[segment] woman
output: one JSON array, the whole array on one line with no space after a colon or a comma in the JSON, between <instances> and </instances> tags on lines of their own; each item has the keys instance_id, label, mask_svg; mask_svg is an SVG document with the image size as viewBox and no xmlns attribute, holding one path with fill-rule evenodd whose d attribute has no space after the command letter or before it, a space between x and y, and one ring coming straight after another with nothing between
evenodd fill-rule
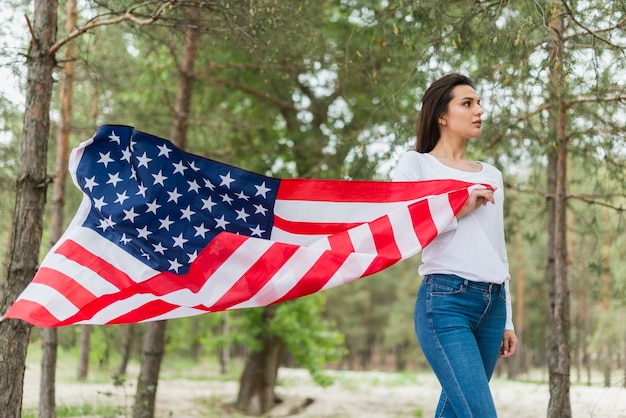
<instances>
[{"instance_id":1,"label":"woman","mask_svg":"<svg viewBox=\"0 0 626 418\"><path fill-rule=\"evenodd\" d=\"M489 386L489 382L499 357L505 358L514 355L518 341L514 331L508 282L510 278L505 245L503 221L503 185L501 172L490 164L468 160L465 155L466 140L480 136L483 111L471 80L461 74L449 74L432 83L422 98L422 108L418 116L416 149L402 156L396 169L394 181L407 181L453 178L464 181L491 185L494 190L480 188L472 191L468 200L457 216L452 228L441 234L422 251L422 262L418 271L424 278L418 293L415 310L415 330L423 352L442 386L442 390L435 417L463 417L488 418L497 416Z\"/></svg>"}]
</instances>

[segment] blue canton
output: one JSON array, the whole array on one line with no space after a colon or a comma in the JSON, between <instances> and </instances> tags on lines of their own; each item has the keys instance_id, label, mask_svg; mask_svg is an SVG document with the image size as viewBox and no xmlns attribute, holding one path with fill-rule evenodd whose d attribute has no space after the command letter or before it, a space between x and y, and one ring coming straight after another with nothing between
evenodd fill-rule
<instances>
[{"instance_id":1,"label":"blue canton","mask_svg":"<svg viewBox=\"0 0 626 418\"><path fill-rule=\"evenodd\" d=\"M86 146L76 171L76 179L82 191L89 197L92 207L83 225L95 231L156 270L183 274L187 272L190 264L216 235L224 231L236 234L269 239L273 223L273 209L280 180L260 175L235 167L186 153L176 147L169 141L137 131L127 126L108 125L100 127L93 138L93 143Z\"/></svg>"}]
</instances>

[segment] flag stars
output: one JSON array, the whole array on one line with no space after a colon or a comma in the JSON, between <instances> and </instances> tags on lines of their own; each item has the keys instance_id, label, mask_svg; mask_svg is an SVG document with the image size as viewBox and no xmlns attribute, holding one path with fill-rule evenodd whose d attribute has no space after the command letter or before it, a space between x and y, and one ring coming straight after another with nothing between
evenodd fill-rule
<instances>
[{"instance_id":1,"label":"flag stars","mask_svg":"<svg viewBox=\"0 0 626 418\"><path fill-rule=\"evenodd\" d=\"M194 237L198 236L202 236L202 238L206 238L206 233L210 230L206 228L204 224L202 222L200 226L194 226L194 228L196 231Z\"/></svg>"},{"instance_id":2,"label":"flag stars","mask_svg":"<svg viewBox=\"0 0 626 418\"><path fill-rule=\"evenodd\" d=\"M148 208L146 212L150 212L156 215L156 210L162 206L156 202L156 199L151 202L147 203Z\"/></svg>"},{"instance_id":3,"label":"flag stars","mask_svg":"<svg viewBox=\"0 0 626 418\"><path fill-rule=\"evenodd\" d=\"M198 257L197 250L190 254L187 254L189 258L189 263L191 263Z\"/></svg>"},{"instance_id":4,"label":"flag stars","mask_svg":"<svg viewBox=\"0 0 626 418\"><path fill-rule=\"evenodd\" d=\"M129 148L127 146L126 148L122 150L122 155L121 160L125 161L129 163L131 162L131 158L132 154Z\"/></svg>"},{"instance_id":5,"label":"flag stars","mask_svg":"<svg viewBox=\"0 0 626 418\"><path fill-rule=\"evenodd\" d=\"M230 205L232 205L233 199L225 193L224 194L219 196L222 198L222 202L226 203Z\"/></svg>"},{"instance_id":6,"label":"flag stars","mask_svg":"<svg viewBox=\"0 0 626 418\"><path fill-rule=\"evenodd\" d=\"M251 236L255 236L262 237L262 233L266 231L260 228L260 225L258 225L254 228L249 228L251 232Z\"/></svg>"},{"instance_id":7,"label":"flag stars","mask_svg":"<svg viewBox=\"0 0 626 418\"><path fill-rule=\"evenodd\" d=\"M272 189L267 188L265 184L265 182L264 182L259 186L255 185L255 187L257 190L255 196L263 195L263 198L267 198L267 192L268 192Z\"/></svg>"},{"instance_id":8,"label":"flag stars","mask_svg":"<svg viewBox=\"0 0 626 418\"><path fill-rule=\"evenodd\" d=\"M164 181L168 178L162 174L162 170L158 170L160 171L156 174L152 174L152 175L154 178L153 186L154 185L159 184L162 186L164 186Z\"/></svg>"},{"instance_id":9,"label":"flag stars","mask_svg":"<svg viewBox=\"0 0 626 418\"><path fill-rule=\"evenodd\" d=\"M111 153L109 152L105 153L107 154L99 153L100 157L100 158L97 162L97 163L101 163L107 168L108 168L108 164L114 161L110 156Z\"/></svg>"},{"instance_id":10,"label":"flag stars","mask_svg":"<svg viewBox=\"0 0 626 418\"><path fill-rule=\"evenodd\" d=\"M192 180L194 181L188 181L189 188L188 190L189 192L193 191L197 193L199 193L200 189L200 187L196 180Z\"/></svg>"},{"instance_id":11,"label":"flag stars","mask_svg":"<svg viewBox=\"0 0 626 418\"><path fill-rule=\"evenodd\" d=\"M188 169L184 164L182 160L177 163L173 164L174 168L175 168L173 172L174 174L179 173L184 176L184 172Z\"/></svg>"},{"instance_id":12,"label":"flag stars","mask_svg":"<svg viewBox=\"0 0 626 418\"><path fill-rule=\"evenodd\" d=\"M114 131L111 131L111 135L109 135L109 137L110 141L115 143L119 145L121 144L120 137L116 135Z\"/></svg>"},{"instance_id":13,"label":"flag stars","mask_svg":"<svg viewBox=\"0 0 626 418\"><path fill-rule=\"evenodd\" d=\"M118 171L118 173L108 174L109 178L109 180L105 183L108 184L112 184L114 188L115 187L116 187L119 182L123 181L120 177Z\"/></svg>"},{"instance_id":14,"label":"flag stars","mask_svg":"<svg viewBox=\"0 0 626 418\"><path fill-rule=\"evenodd\" d=\"M117 197L117 199L113 202L115 203L119 203L121 206L129 198L126 194L126 191L123 191L123 193L116 193Z\"/></svg>"},{"instance_id":15,"label":"flag stars","mask_svg":"<svg viewBox=\"0 0 626 418\"><path fill-rule=\"evenodd\" d=\"M157 148L159 149L159 153L158 156L164 156L167 158L169 158L169 153L173 152L172 151L167 145L168 144L161 144L163 145L158 145Z\"/></svg>"},{"instance_id":16,"label":"flag stars","mask_svg":"<svg viewBox=\"0 0 626 418\"><path fill-rule=\"evenodd\" d=\"M153 160L152 159L148 157L146 152L144 152L142 156L137 157L138 163L137 168L144 166L147 170L148 168L148 163Z\"/></svg>"},{"instance_id":17,"label":"flag stars","mask_svg":"<svg viewBox=\"0 0 626 418\"><path fill-rule=\"evenodd\" d=\"M269 210L265 208L260 204L254 204L255 210L256 208L255 214L257 214L261 213L262 215L266 215L266 212Z\"/></svg>"},{"instance_id":18,"label":"flag stars","mask_svg":"<svg viewBox=\"0 0 626 418\"><path fill-rule=\"evenodd\" d=\"M219 175L222 180L220 184L220 186L225 186L229 189L230 189L230 185L236 180L232 178L230 172L228 172L226 176Z\"/></svg>"},{"instance_id":19,"label":"flag stars","mask_svg":"<svg viewBox=\"0 0 626 418\"><path fill-rule=\"evenodd\" d=\"M236 197L242 200L249 201L249 196L244 193L243 190L236 194Z\"/></svg>"},{"instance_id":20,"label":"flag stars","mask_svg":"<svg viewBox=\"0 0 626 418\"><path fill-rule=\"evenodd\" d=\"M173 260L168 260L170 264L170 266L169 270L173 271L176 273L178 273L179 268L182 267L182 263L181 265L176 258Z\"/></svg>"},{"instance_id":21,"label":"flag stars","mask_svg":"<svg viewBox=\"0 0 626 418\"><path fill-rule=\"evenodd\" d=\"M99 211L101 211L103 207L107 205L106 201L105 203L104 200L104 196L102 197L97 199L93 199L93 203L95 208Z\"/></svg>"},{"instance_id":22,"label":"flag stars","mask_svg":"<svg viewBox=\"0 0 626 418\"><path fill-rule=\"evenodd\" d=\"M159 220L160 224L159 229L166 229L168 232L171 225L175 223L174 222L170 220L170 218L168 214L164 219L161 219Z\"/></svg>"},{"instance_id":23,"label":"flag stars","mask_svg":"<svg viewBox=\"0 0 626 418\"><path fill-rule=\"evenodd\" d=\"M183 237L183 233L182 232L176 237L172 237L174 241L173 247L179 247L182 249L184 248L184 244L188 242L188 240Z\"/></svg>"},{"instance_id":24,"label":"flag stars","mask_svg":"<svg viewBox=\"0 0 626 418\"><path fill-rule=\"evenodd\" d=\"M146 197L147 187L146 188L143 184L139 184L138 187L139 190L138 191L136 194L141 196L144 198Z\"/></svg>"},{"instance_id":25,"label":"flag stars","mask_svg":"<svg viewBox=\"0 0 626 418\"><path fill-rule=\"evenodd\" d=\"M93 192L93 187L95 187L99 185L95 180L95 175L90 178L85 178L85 183L84 187L85 189L89 189L90 192Z\"/></svg>"},{"instance_id":26,"label":"flag stars","mask_svg":"<svg viewBox=\"0 0 626 418\"><path fill-rule=\"evenodd\" d=\"M247 222L247 218L251 215L247 214L244 208L243 208L239 210L236 210L237 216L236 220L240 220L239 219L243 220L243 222Z\"/></svg>"},{"instance_id":27,"label":"flag stars","mask_svg":"<svg viewBox=\"0 0 626 418\"><path fill-rule=\"evenodd\" d=\"M149 235L153 234L151 233L153 232L149 230L147 226L142 227L144 228L136 228L137 233L137 237L140 238L147 239Z\"/></svg>"},{"instance_id":28,"label":"flag stars","mask_svg":"<svg viewBox=\"0 0 626 418\"><path fill-rule=\"evenodd\" d=\"M107 230L108 227L113 228L115 224L112 220L110 215L107 219L100 219L100 223L98 227L98 228L102 229L103 232Z\"/></svg>"},{"instance_id":29,"label":"flag stars","mask_svg":"<svg viewBox=\"0 0 626 418\"><path fill-rule=\"evenodd\" d=\"M134 223L136 217L141 215L135 213L135 209L134 207L129 210L123 210L123 211L125 215L123 219L125 221L129 221L132 223Z\"/></svg>"},{"instance_id":30,"label":"flag stars","mask_svg":"<svg viewBox=\"0 0 626 418\"><path fill-rule=\"evenodd\" d=\"M210 213L212 210L213 206L217 205L217 203L213 202L211 197L210 196L206 199L201 199L203 203L202 210L207 209Z\"/></svg>"},{"instance_id":31,"label":"flag stars","mask_svg":"<svg viewBox=\"0 0 626 418\"><path fill-rule=\"evenodd\" d=\"M220 218L214 218L214 219L216 222L216 228L221 228L226 231L226 227L230 222L226 220L225 219L223 214Z\"/></svg>"},{"instance_id":32,"label":"flag stars","mask_svg":"<svg viewBox=\"0 0 626 418\"><path fill-rule=\"evenodd\" d=\"M167 248L163 246L161 242L156 243L158 244L152 244L154 249L154 252L164 255L166 249Z\"/></svg>"},{"instance_id":33,"label":"flag stars","mask_svg":"<svg viewBox=\"0 0 626 418\"><path fill-rule=\"evenodd\" d=\"M121 239L120 237L120 242L125 245L126 245L133 240L132 239L127 237L126 233L123 233Z\"/></svg>"},{"instance_id":34,"label":"flag stars","mask_svg":"<svg viewBox=\"0 0 626 418\"><path fill-rule=\"evenodd\" d=\"M191 209L190 205L188 205L186 209L182 209L181 211L182 215L181 214L181 219L186 219L189 221L191 221L191 216L195 214L196 212L192 210Z\"/></svg>"},{"instance_id":35,"label":"flag stars","mask_svg":"<svg viewBox=\"0 0 626 418\"><path fill-rule=\"evenodd\" d=\"M169 196L167 203L168 202L173 202L177 204L178 204L178 199L183 195L179 193L178 194L177 188L174 188L174 190L170 192L170 191L167 192Z\"/></svg>"},{"instance_id":36,"label":"flag stars","mask_svg":"<svg viewBox=\"0 0 626 418\"><path fill-rule=\"evenodd\" d=\"M208 179L206 178L204 179L205 185L205 187L209 188L212 191L216 190L215 189L215 185Z\"/></svg>"}]
</instances>

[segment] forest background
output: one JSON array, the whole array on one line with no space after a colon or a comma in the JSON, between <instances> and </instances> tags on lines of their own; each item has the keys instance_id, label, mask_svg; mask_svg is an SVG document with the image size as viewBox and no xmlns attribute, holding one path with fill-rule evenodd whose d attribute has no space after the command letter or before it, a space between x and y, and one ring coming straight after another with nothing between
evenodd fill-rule
<instances>
[{"instance_id":1,"label":"forest background","mask_svg":"<svg viewBox=\"0 0 626 418\"><path fill-rule=\"evenodd\" d=\"M513 379L529 369L548 369L551 396L548 416L570 416L569 382L590 380L592 371L602 371L605 385L614 385L615 370L622 369L621 383L626 382L626 250L624 208L626 201L626 35L626 7L623 1L356 1L119 1L8 1L0 31L2 74L0 172L0 239L9 244L0 249L4 264L0 307L4 311L31 277L37 260L48 250L77 208L81 197L65 174L68 150L92 135L103 123L126 124L173 141L190 152L275 177L388 180L399 155L413 146L415 121L422 93L431 81L450 71L466 73L474 79L486 113L482 136L469 144L468 157L497 165L505 175L507 237L515 322L521 345L517 356L500 364L498 372ZM214 358L225 370L233 361L243 363L237 406L243 412L261 414L271 409L277 369L282 365L305 367L319 384L328 383L325 368L413 370L427 369L412 330L412 312L417 284L419 256L354 284L278 306L133 326L80 327L40 330L0 321L4 368L15 334L44 350L56 346L79 356L83 379L91 357L104 365L122 358L117 377L123 379L126 360L144 354L134 416L152 416L155 389L162 357ZM9 390L0 394L4 410L19 410L20 396ZM54 401L42 394L40 416L52 416ZM15 387L14 374L1 373L0 386ZM34 211L25 197L31 193L40 199ZM152 362L146 360L146 352L156 352ZM29 167L45 170L34 176Z\"/></svg>"}]
</instances>

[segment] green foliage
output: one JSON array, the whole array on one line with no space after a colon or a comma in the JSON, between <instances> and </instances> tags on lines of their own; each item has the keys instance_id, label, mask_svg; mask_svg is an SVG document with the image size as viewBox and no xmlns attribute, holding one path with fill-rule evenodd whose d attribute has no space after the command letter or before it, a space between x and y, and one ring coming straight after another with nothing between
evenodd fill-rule
<instances>
[{"instance_id":1,"label":"green foliage","mask_svg":"<svg viewBox=\"0 0 626 418\"><path fill-rule=\"evenodd\" d=\"M343 335L335 329L334 322L324 318L326 295L322 293L304 297L278 305L276 310L269 323L264 320L264 308L249 309L242 311L238 319L240 326L247 331L242 337L241 343L252 351L260 349L259 340L260 335L279 337L293 357L298 366L307 368L315 382L326 387L332 383L332 379L323 373L324 368L328 363L339 360L345 353L343 346Z\"/></svg>"},{"instance_id":2,"label":"green foliage","mask_svg":"<svg viewBox=\"0 0 626 418\"><path fill-rule=\"evenodd\" d=\"M622 309L626 300L625 169L623 93L625 89L626 60L623 53L624 1L571 2L563 16L567 38L562 63L549 60L553 41L546 23L551 19L547 2L432 2L363 0L297 1L233 1L198 8L196 16L202 35L197 58L187 148L191 152L272 176L363 179L385 179L400 154L412 144L420 96L430 82L446 72L459 71L472 75L486 110L482 136L468 143L468 157L493 163L505 172L506 222L514 307L516 303L516 276L523 273L526 284L522 342L528 348L543 353L548 332L549 291L546 276L547 259L546 158L554 149L554 126L548 76L551 66L564 66L563 95L569 115L566 128L570 155L568 184L570 225L568 230L573 321L596 340L619 333L622 326L605 319L599 308L602 302L600 275L610 273L611 308ZM185 19L183 7L173 7L157 25L143 26L128 24L100 27L74 40L77 51L71 147L90 137L100 123L121 123L167 138L170 134ZM371 277L328 292L279 306L268 329L283 340L298 363L309 368L321 382L320 369L347 354L366 363L377 354L400 351L412 365L423 365L412 329L412 311L418 282L419 256ZM182 318L168 328L167 353L172 356L204 356L227 344L255 349L256 338L262 331L262 309ZM7 240L19 158L21 108L6 97L0 97L0 131L3 135L0 150L1 239ZM120 339L117 327L97 327L92 334L92 362L110 366ZM29 37L26 32L15 45L2 44L1 65L17 75ZM78 17L82 23L92 16L125 10L133 1L86 2ZM60 347L74 353L78 337L78 326L59 330ZM80 202L81 194L71 185L67 186L67 223ZM230 333L223 335L219 326L223 314L230 320ZM602 243L609 242L608 266L603 262ZM3 36L12 29L7 23L0 30ZM50 152L49 167L54 165L54 152Z\"/></svg>"}]
</instances>

